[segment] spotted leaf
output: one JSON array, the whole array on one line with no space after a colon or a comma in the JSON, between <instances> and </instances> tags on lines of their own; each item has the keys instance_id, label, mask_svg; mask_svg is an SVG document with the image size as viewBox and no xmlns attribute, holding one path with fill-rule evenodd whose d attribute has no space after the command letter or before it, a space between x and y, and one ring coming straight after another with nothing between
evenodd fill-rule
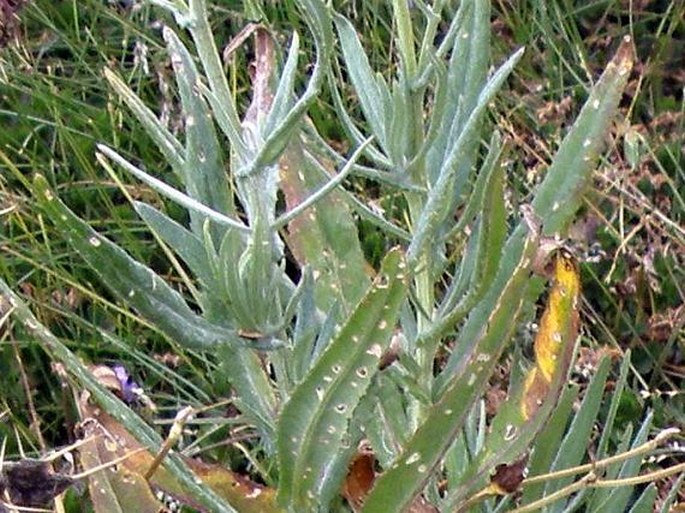
<instances>
[{"instance_id":1,"label":"spotted leaf","mask_svg":"<svg viewBox=\"0 0 685 513\"><path fill-rule=\"evenodd\" d=\"M345 474L347 463L338 456L346 452L351 443L348 432L348 424L358 403L365 393L378 367L380 359L389 345L401 305L406 295L405 263L402 253L396 249L386 256L380 271L364 297L301 384L295 390L282 412L278 433L278 446L281 481L279 489L279 500L285 506L297 511L314 511L316 505L325 505L339 490Z\"/></svg>"}]
</instances>

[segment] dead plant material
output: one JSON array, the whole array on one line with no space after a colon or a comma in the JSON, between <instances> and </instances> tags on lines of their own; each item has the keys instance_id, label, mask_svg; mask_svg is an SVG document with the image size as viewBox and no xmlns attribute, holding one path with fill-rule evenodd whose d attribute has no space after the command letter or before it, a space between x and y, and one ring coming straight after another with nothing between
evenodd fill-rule
<instances>
[{"instance_id":1,"label":"dead plant material","mask_svg":"<svg viewBox=\"0 0 685 513\"><path fill-rule=\"evenodd\" d=\"M18 24L18 14L27 2L27 0L0 0L0 47L4 47L16 35Z\"/></svg>"}]
</instances>

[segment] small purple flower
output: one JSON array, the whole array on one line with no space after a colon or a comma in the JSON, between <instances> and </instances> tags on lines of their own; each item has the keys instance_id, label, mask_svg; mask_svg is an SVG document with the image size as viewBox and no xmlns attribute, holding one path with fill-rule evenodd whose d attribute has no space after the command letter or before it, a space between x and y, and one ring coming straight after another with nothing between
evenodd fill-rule
<instances>
[{"instance_id":1,"label":"small purple flower","mask_svg":"<svg viewBox=\"0 0 685 513\"><path fill-rule=\"evenodd\" d=\"M121 386L122 399L128 403L132 403L138 400L143 393L143 389L135 382L123 365L117 364L112 367L113 370Z\"/></svg>"}]
</instances>

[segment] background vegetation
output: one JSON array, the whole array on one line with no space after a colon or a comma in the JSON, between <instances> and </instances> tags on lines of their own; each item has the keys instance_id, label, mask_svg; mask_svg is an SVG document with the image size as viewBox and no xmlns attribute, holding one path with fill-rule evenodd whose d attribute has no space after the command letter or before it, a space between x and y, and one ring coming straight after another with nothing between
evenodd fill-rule
<instances>
[{"instance_id":1,"label":"background vegetation","mask_svg":"<svg viewBox=\"0 0 685 513\"><path fill-rule=\"evenodd\" d=\"M581 265L583 343L572 378L584 387L605 353L614 358L607 385L608 392L619 379L619 363L630 354L630 363L615 414L611 444L621 446L626 425L641 426L646 411L653 411L652 432L684 425L685 323L685 143L685 3L677 1L511 2L501 0L492 3L493 63L500 64L520 46L527 48L488 116L506 140L505 196L511 213L529 200L593 84L626 34L632 35L638 56L620 107L622 123L615 125L582 209L568 236L588 260ZM186 212L145 185L129 180L122 190L95 160L96 144L104 144L141 163L150 175L165 176L166 166L160 152L103 77L103 68L113 69L158 114L174 135L182 132L184 122L161 26L174 24L170 13L148 3L94 0L68 1L37 0L23 4L16 21L4 23L4 46L0 51L0 276L29 303L36 317L84 361L108 365L123 364L158 407L156 414L139 408L165 434L181 404L209 405L232 396L217 360L174 343L118 302L35 205L27 180L38 171L74 213L181 289L186 284L130 203L130 198L163 208L171 217L182 218ZM9 328L5 318L0 349L0 435L6 460L73 442L78 418L72 389L36 340ZM187 454L215 461L271 486L276 463L265 457L253 426L242 422L230 402L221 403L188 428ZM396 33L389 1L336 2L336 10L354 22L372 67L390 82L397 71ZM249 21L263 21L286 49L292 30L308 33L292 1L276 2L259 9L250 2L222 1L211 7L211 24L222 51ZM333 95L326 89L308 111L313 123L329 144L348 156L354 148L337 118ZM225 54L224 62L241 116L250 104L252 45L238 44ZM344 185L403 225L403 199L369 179L354 177ZM377 227L361 219L358 226L365 258L375 270L393 243ZM513 356L502 361L498 376L488 385L485 408L496 412L506 391ZM524 322L513 337L525 356L530 356L533 333ZM664 466L684 460L676 445L653 452ZM657 507L675 487L677 475L656 481ZM87 511L73 491L67 500L69 511ZM353 89L341 89L345 102L355 98ZM593 432L585 446L594 447L601 433ZM313 53L312 42L303 37L302 51ZM0 1L7 14L18 3ZM364 116L352 111L362 125ZM410 2L418 10L423 2Z\"/></svg>"}]
</instances>

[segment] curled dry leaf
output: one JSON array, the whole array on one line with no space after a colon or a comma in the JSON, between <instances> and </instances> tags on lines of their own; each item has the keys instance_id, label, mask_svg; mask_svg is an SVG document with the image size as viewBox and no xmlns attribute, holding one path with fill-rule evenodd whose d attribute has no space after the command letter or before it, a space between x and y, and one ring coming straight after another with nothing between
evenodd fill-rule
<instances>
[{"instance_id":1,"label":"curled dry leaf","mask_svg":"<svg viewBox=\"0 0 685 513\"><path fill-rule=\"evenodd\" d=\"M119 465L127 474L133 485L137 486L155 461L155 455L148 451L119 423L112 417L90 402L89 392L83 392L80 398L79 407L82 420L81 427L85 435L96 436L97 450L97 458L104 463L125 454L131 455ZM256 483L219 465L208 464L196 459L184 458L185 463L199 478L204 483L241 513L279 513L283 510L276 506L274 490ZM192 507L200 511L206 511L163 466L155 471L146 484L148 489L161 490L181 503Z\"/></svg>"},{"instance_id":2,"label":"curled dry leaf","mask_svg":"<svg viewBox=\"0 0 685 513\"><path fill-rule=\"evenodd\" d=\"M49 461L31 459L27 458L16 462L3 462L0 478L0 492L7 497L12 505L22 507L46 508L54 498L62 493L76 482L71 476L54 472Z\"/></svg>"},{"instance_id":3,"label":"curled dry leaf","mask_svg":"<svg viewBox=\"0 0 685 513\"><path fill-rule=\"evenodd\" d=\"M368 443L362 442L357 453L348 466L348 473L343 485L342 494L355 513L360 512L363 507L364 501L373 486L376 477L375 470L376 459ZM431 504L422 496L418 496L407 509L407 513L438 513L437 508Z\"/></svg>"},{"instance_id":4,"label":"curled dry leaf","mask_svg":"<svg viewBox=\"0 0 685 513\"><path fill-rule=\"evenodd\" d=\"M25 510L29 508L47 508L56 497L81 480L94 474L115 466L132 455L129 453L111 460L104 464L95 464L79 474L72 474L74 458L72 452L78 450L82 457L87 450L86 446L94 440L90 438L86 438L71 445L50 453L39 459L26 458L16 461L2 461L0 468L0 512L18 509ZM69 462L68 469L62 468L57 472L54 468L57 458L63 458ZM144 513L144 510L135 509Z\"/></svg>"},{"instance_id":5,"label":"curled dry leaf","mask_svg":"<svg viewBox=\"0 0 685 513\"><path fill-rule=\"evenodd\" d=\"M518 460L510 464L500 464L495 467L495 471L491 479L490 487L497 493L502 495L511 494L517 490L525 477L526 466L528 459L528 455L525 455Z\"/></svg>"}]
</instances>

